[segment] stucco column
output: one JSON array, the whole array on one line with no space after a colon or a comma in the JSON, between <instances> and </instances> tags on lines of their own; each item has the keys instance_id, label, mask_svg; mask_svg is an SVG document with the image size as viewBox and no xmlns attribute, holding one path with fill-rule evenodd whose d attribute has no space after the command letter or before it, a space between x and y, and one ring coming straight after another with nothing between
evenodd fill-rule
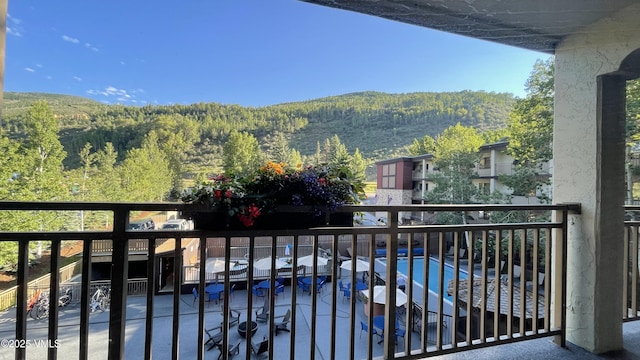
<instances>
[{"instance_id":1,"label":"stucco column","mask_svg":"<svg viewBox=\"0 0 640 360\"><path fill-rule=\"evenodd\" d=\"M623 59L640 45L638 19L640 15L640 6L634 5L611 17L592 25L580 34L572 37L559 44L556 50L553 195L555 203L578 202L582 204L582 214L569 217L567 268L567 340L592 352L601 353L622 348L622 293L624 212L623 208L625 191L624 180L624 96L625 78L618 71Z\"/></svg>"}]
</instances>

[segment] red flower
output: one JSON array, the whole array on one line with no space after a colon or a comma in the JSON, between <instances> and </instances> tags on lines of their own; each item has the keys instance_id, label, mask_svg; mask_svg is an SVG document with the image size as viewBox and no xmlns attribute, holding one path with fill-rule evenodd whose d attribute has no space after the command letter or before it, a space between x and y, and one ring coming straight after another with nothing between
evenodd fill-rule
<instances>
[{"instance_id":1,"label":"red flower","mask_svg":"<svg viewBox=\"0 0 640 360\"><path fill-rule=\"evenodd\" d=\"M261 213L259 208L254 204L251 204L248 208L248 214L254 218L258 217Z\"/></svg>"},{"instance_id":2,"label":"red flower","mask_svg":"<svg viewBox=\"0 0 640 360\"><path fill-rule=\"evenodd\" d=\"M318 179L320 185L323 186L324 186L326 181L324 177Z\"/></svg>"},{"instance_id":3,"label":"red flower","mask_svg":"<svg viewBox=\"0 0 640 360\"><path fill-rule=\"evenodd\" d=\"M232 196L232 192L231 190L227 190L225 194L226 199L227 198L231 198Z\"/></svg>"},{"instance_id":4,"label":"red flower","mask_svg":"<svg viewBox=\"0 0 640 360\"><path fill-rule=\"evenodd\" d=\"M214 195L215 199L220 199L222 196L222 191L220 190L215 190Z\"/></svg>"},{"instance_id":5,"label":"red flower","mask_svg":"<svg viewBox=\"0 0 640 360\"><path fill-rule=\"evenodd\" d=\"M249 227L253 226L254 222L254 219L250 216L245 215L243 214L239 214L239 219L241 222L245 227Z\"/></svg>"}]
</instances>

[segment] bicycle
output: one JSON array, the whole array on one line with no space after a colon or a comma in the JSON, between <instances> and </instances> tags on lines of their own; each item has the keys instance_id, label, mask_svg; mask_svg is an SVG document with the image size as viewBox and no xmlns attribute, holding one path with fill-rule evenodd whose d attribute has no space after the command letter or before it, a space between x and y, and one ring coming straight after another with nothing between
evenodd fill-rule
<instances>
[{"instance_id":1,"label":"bicycle","mask_svg":"<svg viewBox=\"0 0 640 360\"><path fill-rule=\"evenodd\" d=\"M49 311L49 298L48 293L41 292L39 289L34 294L29 300L27 304L26 310L29 315L35 320L48 317Z\"/></svg>"},{"instance_id":2,"label":"bicycle","mask_svg":"<svg viewBox=\"0 0 640 360\"><path fill-rule=\"evenodd\" d=\"M90 308L91 312L97 311L99 309L104 312L105 310L109 308L110 304L110 289L105 286L102 286L97 288L93 294L91 299Z\"/></svg>"},{"instance_id":3,"label":"bicycle","mask_svg":"<svg viewBox=\"0 0 640 360\"><path fill-rule=\"evenodd\" d=\"M72 290L71 288L67 288L59 298L58 301L58 305L59 307L63 307L68 306L72 299Z\"/></svg>"},{"instance_id":4,"label":"bicycle","mask_svg":"<svg viewBox=\"0 0 640 360\"><path fill-rule=\"evenodd\" d=\"M26 311L33 319L37 319L34 311L33 310L38 301L40 297L41 291L37 290L27 302Z\"/></svg>"}]
</instances>

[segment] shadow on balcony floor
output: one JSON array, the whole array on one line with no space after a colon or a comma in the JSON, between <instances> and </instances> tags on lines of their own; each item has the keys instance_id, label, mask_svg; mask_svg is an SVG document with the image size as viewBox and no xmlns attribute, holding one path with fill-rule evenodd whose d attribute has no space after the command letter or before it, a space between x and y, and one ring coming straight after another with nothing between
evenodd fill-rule
<instances>
[{"instance_id":1,"label":"shadow on balcony floor","mask_svg":"<svg viewBox=\"0 0 640 360\"><path fill-rule=\"evenodd\" d=\"M523 360L530 359L555 359L572 360L595 359L640 360L640 322L636 321L623 324L623 332L624 350L598 355L593 354L572 344L567 343L567 348L562 348L553 343L551 338L545 338L474 350L442 356L432 357L432 359L449 360L463 360L467 359L471 360L484 359L500 360L515 359Z\"/></svg>"}]
</instances>

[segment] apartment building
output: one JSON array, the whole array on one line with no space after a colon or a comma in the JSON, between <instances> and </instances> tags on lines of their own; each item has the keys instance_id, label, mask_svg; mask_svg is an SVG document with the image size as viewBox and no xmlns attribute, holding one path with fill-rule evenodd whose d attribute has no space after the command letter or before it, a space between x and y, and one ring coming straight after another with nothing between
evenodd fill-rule
<instances>
[{"instance_id":1,"label":"apartment building","mask_svg":"<svg viewBox=\"0 0 640 360\"><path fill-rule=\"evenodd\" d=\"M390 159L377 162L377 186L375 202L378 205L426 204L426 194L435 187L432 176L439 171L434 164L435 158L431 153L422 155ZM529 194L529 196L514 196L512 190L500 181L500 175L512 175L515 169L514 158L506 153L508 141L502 141L484 145L479 150L479 161L476 165L474 183L481 191L488 194L497 191L511 196L513 204L534 204L539 203L538 196L544 195L550 196L550 186L539 190L536 194ZM540 165L539 176L550 178L552 174L552 161ZM409 214L403 214L403 220L425 221Z\"/></svg>"}]
</instances>

